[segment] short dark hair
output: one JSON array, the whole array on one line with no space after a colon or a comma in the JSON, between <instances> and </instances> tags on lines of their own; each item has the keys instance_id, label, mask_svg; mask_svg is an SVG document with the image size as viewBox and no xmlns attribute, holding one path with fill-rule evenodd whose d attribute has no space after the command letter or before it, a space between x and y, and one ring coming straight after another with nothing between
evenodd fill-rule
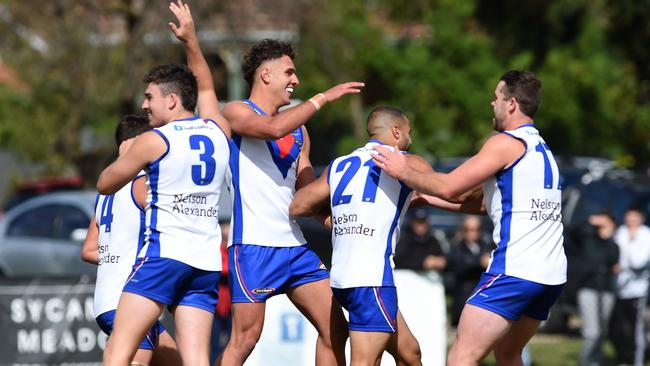
<instances>
[{"instance_id":1,"label":"short dark hair","mask_svg":"<svg viewBox=\"0 0 650 366\"><path fill-rule=\"evenodd\" d=\"M198 90L196 78L190 69L184 65L178 64L167 64L158 66L152 69L142 80L146 83L153 83L158 85L163 95L167 95L171 93L177 94L180 98L184 109L193 113L195 109L197 101Z\"/></svg>"},{"instance_id":2,"label":"short dark hair","mask_svg":"<svg viewBox=\"0 0 650 366\"><path fill-rule=\"evenodd\" d=\"M265 39L253 45L250 49L244 56L242 64L242 72L246 81L251 89L253 85L255 70L264 62L268 60L278 59L285 55L293 59L295 54L291 44L277 40L269 39Z\"/></svg>"},{"instance_id":3,"label":"short dark hair","mask_svg":"<svg viewBox=\"0 0 650 366\"><path fill-rule=\"evenodd\" d=\"M625 212L634 212L638 213L644 217L646 216L642 207L636 204L634 204L627 207Z\"/></svg>"},{"instance_id":4,"label":"short dark hair","mask_svg":"<svg viewBox=\"0 0 650 366\"><path fill-rule=\"evenodd\" d=\"M404 122L408 121L408 118L404 112L398 108L387 106L380 106L373 109L370 113L367 119L367 132L370 137L374 136L385 128L391 127L386 122L398 121L400 128Z\"/></svg>"},{"instance_id":5,"label":"short dark hair","mask_svg":"<svg viewBox=\"0 0 650 366\"><path fill-rule=\"evenodd\" d=\"M408 118L405 113L401 110L397 108L388 106L380 106L373 109L370 113L367 119L368 124L374 119L381 115L388 115L396 119L408 120Z\"/></svg>"},{"instance_id":6,"label":"short dark hair","mask_svg":"<svg viewBox=\"0 0 650 366\"><path fill-rule=\"evenodd\" d=\"M118 124L115 133L115 141L118 148L122 142L131 138L133 138L152 129L148 124L148 120L147 116L141 115L125 115Z\"/></svg>"},{"instance_id":7,"label":"short dark hair","mask_svg":"<svg viewBox=\"0 0 650 366\"><path fill-rule=\"evenodd\" d=\"M520 110L528 117L533 118L537 111L541 102L541 89L542 83L532 72L517 70L510 70L499 79L505 82L505 87L503 91L505 98L515 98L520 106Z\"/></svg>"}]
</instances>

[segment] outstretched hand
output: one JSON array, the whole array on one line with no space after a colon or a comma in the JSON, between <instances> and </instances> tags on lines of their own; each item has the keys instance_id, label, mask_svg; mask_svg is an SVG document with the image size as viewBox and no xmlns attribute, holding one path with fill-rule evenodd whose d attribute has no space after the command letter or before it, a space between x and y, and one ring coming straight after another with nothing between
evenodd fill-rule
<instances>
[{"instance_id":1,"label":"outstretched hand","mask_svg":"<svg viewBox=\"0 0 650 366\"><path fill-rule=\"evenodd\" d=\"M177 0L177 3L171 2L169 6L170 11L175 15L179 23L178 27L175 23L171 22L170 21L169 26L171 30L178 39L185 43L192 41L197 39L196 32L189 6L181 0Z\"/></svg>"},{"instance_id":2,"label":"outstretched hand","mask_svg":"<svg viewBox=\"0 0 650 366\"><path fill-rule=\"evenodd\" d=\"M365 84L361 82L349 82L340 84L333 87L322 93L326 98L328 102L334 101L345 95L350 94L356 94L360 93L361 89Z\"/></svg>"},{"instance_id":3,"label":"outstretched hand","mask_svg":"<svg viewBox=\"0 0 650 366\"><path fill-rule=\"evenodd\" d=\"M388 149L380 145L373 146L376 151L376 153L372 155L374 163L390 176L396 179L401 180L410 175L411 169L407 162L405 155L400 152L398 146L394 146L394 151Z\"/></svg>"}]
</instances>

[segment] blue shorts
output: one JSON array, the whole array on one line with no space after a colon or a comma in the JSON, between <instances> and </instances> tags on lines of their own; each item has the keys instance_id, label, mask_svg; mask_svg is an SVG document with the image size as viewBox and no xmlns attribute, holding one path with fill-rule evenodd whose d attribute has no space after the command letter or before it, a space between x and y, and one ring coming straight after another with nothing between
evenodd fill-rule
<instances>
[{"instance_id":1,"label":"blue shorts","mask_svg":"<svg viewBox=\"0 0 650 366\"><path fill-rule=\"evenodd\" d=\"M168 305L170 309L178 305L196 307L214 313L218 297L218 284L220 276L220 271L207 271L198 269L179 261L173 259L156 257L139 258L127 280L123 291L138 294L154 301Z\"/></svg>"},{"instance_id":2,"label":"blue shorts","mask_svg":"<svg viewBox=\"0 0 650 366\"><path fill-rule=\"evenodd\" d=\"M165 327L163 325L159 320L154 325L149 331L141 343L138 349L154 350L158 343L159 335L166 331ZM113 324L116 310L112 310L101 314L95 319L100 328L103 332L110 336L112 332L113 328Z\"/></svg>"},{"instance_id":3,"label":"blue shorts","mask_svg":"<svg viewBox=\"0 0 650 366\"><path fill-rule=\"evenodd\" d=\"M560 296L564 285L546 285L506 275L483 273L480 280L473 293L468 299L467 303L493 312L511 320L518 320L522 315L542 321L547 319L551 307Z\"/></svg>"},{"instance_id":4,"label":"blue shorts","mask_svg":"<svg viewBox=\"0 0 650 366\"><path fill-rule=\"evenodd\" d=\"M329 274L320 258L306 245L294 247L270 247L254 245L244 245L236 244L228 247L229 275L229 283L233 303L265 302L270 297L284 292L288 289L307 283L329 278Z\"/></svg>"},{"instance_id":5,"label":"blue shorts","mask_svg":"<svg viewBox=\"0 0 650 366\"><path fill-rule=\"evenodd\" d=\"M391 286L385 286L381 287L361 287L340 289L338 288L332 288L335 297L339 304L345 308L349 314L349 329L353 331L376 332L386 332L395 333L397 326L396 319L397 317L398 305L396 288Z\"/></svg>"}]
</instances>

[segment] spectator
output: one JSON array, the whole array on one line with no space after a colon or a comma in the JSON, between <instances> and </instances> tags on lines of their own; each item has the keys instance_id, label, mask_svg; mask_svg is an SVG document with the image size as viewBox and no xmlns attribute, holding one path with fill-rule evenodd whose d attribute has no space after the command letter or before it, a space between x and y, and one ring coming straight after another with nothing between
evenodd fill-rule
<instances>
[{"instance_id":1,"label":"spectator","mask_svg":"<svg viewBox=\"0 0 650 366\"><path fill-rule=\"evenodd\" d=\"M625 213L624 224L616 232L614 238L618 245L620 254L619 259L620 270L616 282L616 301L612 317L611 338L616 350L618 362L624 364L643 365L645 344L644 327L644 318L650 273L648 266L650 259L650 228L644 225L645 218L642 212L636 208L630 208Z\"/></svg>"},{"instance_id":2,"label":"spectator","mask_svg":"<svg viewBox=\"0 0 650 366\"><path fill-rule=\"evenodd\" d=\"M412 217L400 238L396 248L394 260L396 268L416 270L432 270L440 272L446 267L446 260L440 244L433 234L428 220L428 215L426 209L418 208L413 213Z\"/></svg>"},{"instance_id":3,"label":"spectator","mask_svg":"<svg viewBox=\"0 0 650 366\"><path fill-rule=\"evenodd\" d=\"M604 212L589 216L588 225L583 226L574 238L576 255L575 259L577 294L577 304L582 321L581 332L583 340L580 358L580 366L602 365L602 342L605 336L615 300L614 289L615 274L618 270L619 250L613 238L616 227L615 221L610 213Z\"/></svg>"},{"instance_id":4,"label":"spectator","mask_svg":"<svg viewBox=\"0 0 650 366\"><path fill-rule=\"evenodd\" d=\"M465 216L459 232L459 240L450 253L448 257L448 268L452 273L454 280L454 285L451 289L452 300L451 319L452 326L457 326L459 321L461 312L466 301L473 291L486 267L488 254L487 255L488 245L481 239L481 220L476 216Z\"/></svg>"}]
</instances>

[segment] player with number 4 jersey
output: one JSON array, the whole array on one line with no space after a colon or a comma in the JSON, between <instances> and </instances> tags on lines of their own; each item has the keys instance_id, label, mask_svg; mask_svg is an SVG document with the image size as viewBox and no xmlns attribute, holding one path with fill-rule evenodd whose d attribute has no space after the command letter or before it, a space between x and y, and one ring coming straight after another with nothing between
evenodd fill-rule
<instances>
[{"instance_id":1,"label":"player with number 4 jersey","mask_svg":"<svg viewBox=\"0 0 650 366\"><path fill-rule=\"evenodd\" d=\"M102 331L108 335L112 334L114 319L122 289L135 262L137 254L144 244L146 189L144 172L140 172L136 178L113 195L98 195L95 207L95 214L91 221L82 248L81 256L83 260L98 265L94 297L94 313L97 323ZM149 364L154 353L165 354L163 365L181 365L174 340L159 321L154 324L140 344L131 364ZM135 137L150 130L147 117L139 115L128 115L123 117L117 127L115 136L119 154L125 154Z\"/></svg>"}]
</instances>

